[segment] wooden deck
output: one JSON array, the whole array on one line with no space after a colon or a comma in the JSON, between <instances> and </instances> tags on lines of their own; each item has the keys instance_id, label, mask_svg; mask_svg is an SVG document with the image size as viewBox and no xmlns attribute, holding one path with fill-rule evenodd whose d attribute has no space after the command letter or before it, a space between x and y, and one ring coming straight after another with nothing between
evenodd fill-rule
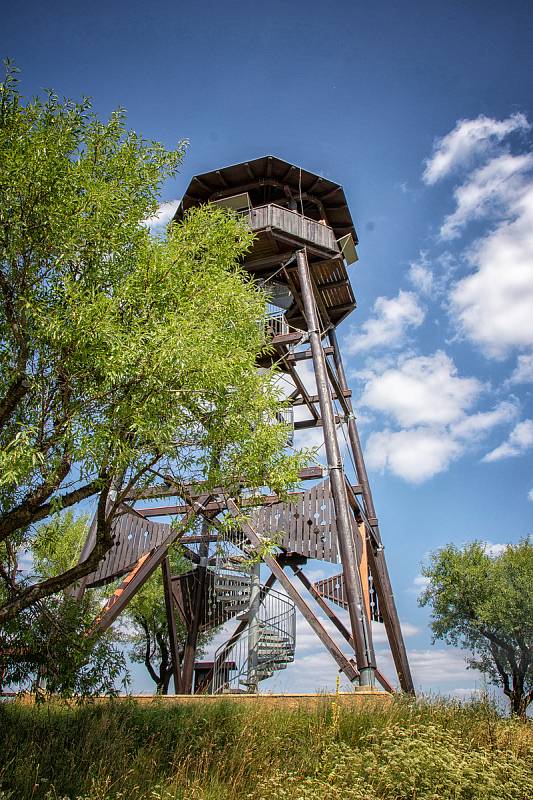
<instances>
[{"instance_id":1,"label":"wooden deck","mask_svg":"<svg viewBox=\"0 0 533 800\"><path fill-rule=\"evenodd\" d=\"M282 232L303 242L309 242L329 252L338 254L340 250L333 230L327 225L316 221L276 204L269 204L252 208L242 213L247 219L253 231L259 231L271 228Z\"/></svg>"}]
</instances>

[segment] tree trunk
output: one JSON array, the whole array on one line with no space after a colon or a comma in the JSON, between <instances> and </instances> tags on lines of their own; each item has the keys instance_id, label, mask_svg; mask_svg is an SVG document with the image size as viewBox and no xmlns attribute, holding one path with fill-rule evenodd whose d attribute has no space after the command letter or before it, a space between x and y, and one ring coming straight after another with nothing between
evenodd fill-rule
<instances>
[{"instance_id":1,"label":"tree trunk","mask_svg":"<svg viewBox=\"0 0 533 800\"><path fill-rule=\"evenodd\" d=\"M531 700L528 693L524 694L522 691L513 690L510 696L511 714L525 722L527 719L527 708Z\"/></svg>"}]
</instances>

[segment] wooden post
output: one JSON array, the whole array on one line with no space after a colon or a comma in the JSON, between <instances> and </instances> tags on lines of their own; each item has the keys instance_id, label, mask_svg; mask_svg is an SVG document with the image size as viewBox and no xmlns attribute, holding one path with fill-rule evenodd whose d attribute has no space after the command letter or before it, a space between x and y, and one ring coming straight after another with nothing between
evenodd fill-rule
<instances>
[{"instance_id":1,"label":"wooden post","mask_svg":"<svg viewBox=\"0 0 533 800\"><path fill-rule=\"evenodd\" d=\"M199 632L204 609L206 576L209 547L209 522L204 518L202 525L202 541L199 549L200 561L196 568L197 580L194 594L193 617L187 635L184 651L182 668L181 687L183 694L192 694L193 685L194 669Z\"/></svg>"}]
</instances>

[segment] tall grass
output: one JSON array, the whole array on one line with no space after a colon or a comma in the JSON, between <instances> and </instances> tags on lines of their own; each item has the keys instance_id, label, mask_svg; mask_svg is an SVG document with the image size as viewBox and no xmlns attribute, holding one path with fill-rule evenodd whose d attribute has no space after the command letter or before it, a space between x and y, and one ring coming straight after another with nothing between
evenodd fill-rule
<instances>
[{"instance_id":1,"label":"tall grass","mask_svg":"<svg viewBox=\"0 0 533 800\"><path fill-rule=\"evenodd\" d=\"M145 800L322 800L362 800L414 798L421 800L530 800L533 796L533 734L531 725L501 719L490 705L481 703L461 706L441 701L431 703L397 698L390 702L368 700L351 708L326 699L315 707L293 710L236 704L229 700L191 705L167 704L162 701L148 705L119 701L68 706L55 703L38 706L14 702L0 706L0 800Z\"/></svg>"}]
</instances>

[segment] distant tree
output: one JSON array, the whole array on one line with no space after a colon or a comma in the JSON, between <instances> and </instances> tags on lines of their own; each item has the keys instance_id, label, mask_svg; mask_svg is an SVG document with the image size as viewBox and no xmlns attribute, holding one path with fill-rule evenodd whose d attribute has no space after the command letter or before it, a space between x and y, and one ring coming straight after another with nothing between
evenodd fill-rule
<instances>
[{"instance_id":1,"label":"distant tree","mask_svg":"<svg viewBox=\"0 0 533 800\"><path fill-rule=\"evenodd\" d=\"M173 152L126 129L123 111L114 112L107 123L99 122L89 102L60 101L54 94L23 104L13 67L8 67L6 80L0 86L0 543L3 547L0 577L4 587L0 624L93 571L112 544L112 520L124 498L171 475L176 481L205 480L236 492L243 486L267 485L280 492L295 480L303 458L284 454L286 427L273 423L281 407L273 372L256 370L257 357L268 347L264 327L265 295L238 264L253 240L250 230L237 216L211 205L191 212L182 224L173 226L166 240L152 237L143 221L155 213L162 181L175 174L185 151L182 141ZM32 582L11 569L19 548L30 545L37 522L99 494L95 545L83 562ZM207 474L213 451L217 453L217 467Z\"/></svg>"},{"instance_id":2,"label":"distant tree","mask_svg":"<svg viewBox=\"0 0 533 800\"><path fill-rule=\"evenodd\" d=\"M435 638L471 651L469 665L485 674L491 682L502 687L509 700L512 713L525 719L527 707L533 699L533 545L529 539L524 539L519 544L507 546L499 555L491 556L482 542L474 542L461 550L450 544L432 554L429 565L423 568L422 573L430 582L419 601L422 606L430 605L432 609L431 627Z\"/></svg>"},{"instance_id":3,"label":"distant tree","mask_svg":"<svg viewBox=\"0 0 533 800\"><path fill-rule=\"evenodd\" d=\"M116 693L120 685L127 681L126 659L112 630L102 635L91 635L90 628L104 597L101 589L86 593L80 603L61 592L38 601L4 624L0 630L0 687L16 686L41 696L48 693L65 697L110 694ZM26 566L34 579L46 579L70 568L77 562L80 550L87 534L87 517L76 517L69 511L42 524L32 542L32 549L26 555ZM0 599L5 592L5 587L0 586Z\"/></svg>"}]
</instances>

